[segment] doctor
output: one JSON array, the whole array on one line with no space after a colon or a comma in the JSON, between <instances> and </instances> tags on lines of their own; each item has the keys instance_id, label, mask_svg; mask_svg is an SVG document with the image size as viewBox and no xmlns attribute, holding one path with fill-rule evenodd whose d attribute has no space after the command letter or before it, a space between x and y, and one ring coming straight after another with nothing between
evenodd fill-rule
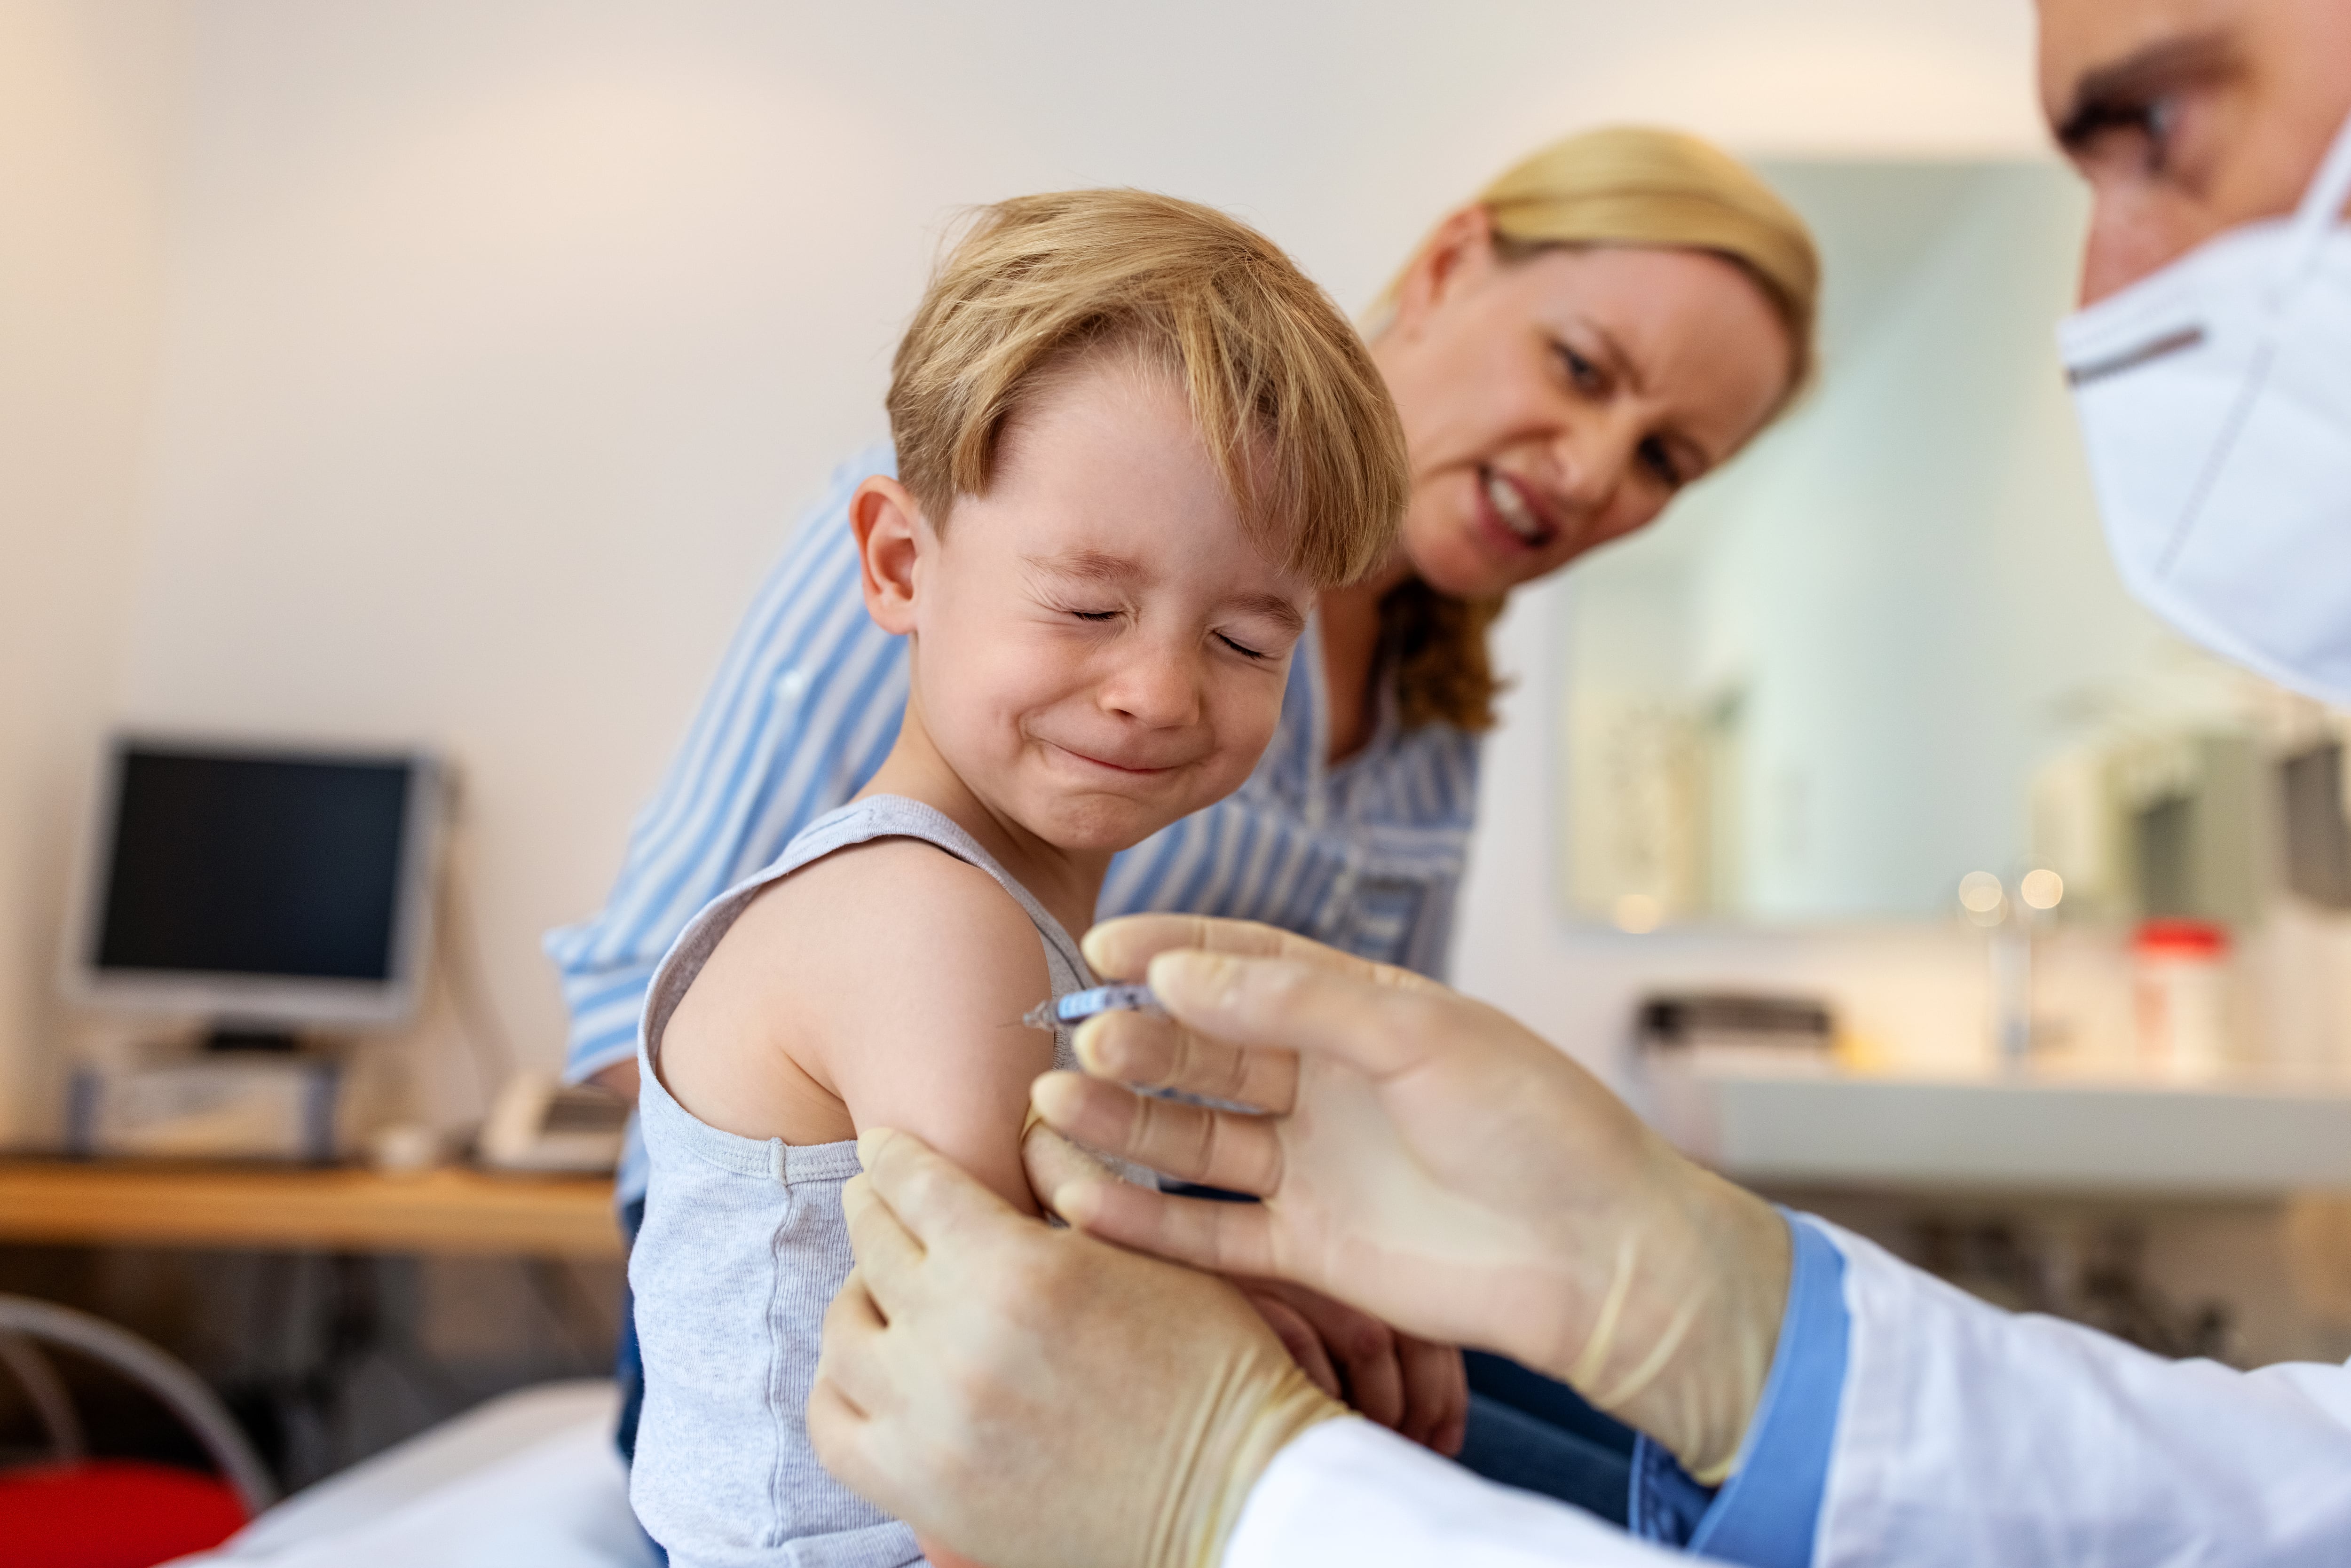
<instances>
[{"instance_id":1,"label":"doctor","mask_svg":"<svg viewBox=\"0 0 2351 1568\"><path fill-rule=\"evenodd\" d=\"M1189 1178L1260 1195L1260 1206L1208 1204L1116 1186L1047 1134L1031 1139L1031 1176L1077 1228L1054 1232L1019 1218L910 1137L870 1133L851 1214L860 1266L834 1306L810 1424L827 1462L880 1504L972 1556L1007 1565L1617 1564L1664 1561L1658 1542L1748 1564L2351 1563L2351 1368L2167 1363L2071 1323L1999 1312L1817 1219L1787 1216L1678 1157L1573 1062L1502 1016L1427 981L1259 926L1150 915L1098 926L1086 946L1105 975L1149 977L1175 1020L1113 1014L1080 1037L1090 1076L1049 1074L1034 1093L1042 1118L1068 1135ZM2043 0L2041 85L2052 128L2095 193L2081 310L2061 331L2113 548L2132 589L2192 634L2277 681L2351 703L2351 0ZM1160 1259L1297 1281L1430 1338L1496 1348L1565 1380L1641 1430L1628 1537L1564 1506L1489 1486L1338 1407L1306 1383L1229 1286ZM1177 1086L1273 1113L1246 1117L1141 1098L1124 1085Z\"/></svg>"}]
</instances>

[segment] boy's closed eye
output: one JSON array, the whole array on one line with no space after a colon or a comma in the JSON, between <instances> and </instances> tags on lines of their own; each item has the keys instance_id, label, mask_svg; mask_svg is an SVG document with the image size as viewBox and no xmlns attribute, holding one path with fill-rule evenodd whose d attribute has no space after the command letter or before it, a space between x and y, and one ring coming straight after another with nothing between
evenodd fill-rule
<instances>
[{"instance_id":1,"label":"boy's closed eye","mask_svg":"<svg viewBox=\"0 0 2351 1568\"><path fill-rule=\"evenodd\" d=\"M1267 662L1279 658L1299 633L1294 627L1276 635L1270 627L1264 632L1250 630L1217 631L1214 634L1216 640L1231 652L1251 662ZM1123 619L1130 612L1123 609L1071 609L1063 612L1078 621L1092 624L1105 624Z\"/></svg>"},{"instance_id":2,"label":"boy's closed eye","mask_svg":"<svg viewBox=\"0 0 2351 1568\"><path fill-rule=\"evenodd\" d=\"M1303 620L1254 614L1235 617L1214 627L1212 636L1225 650L1252 664L1280 664L1293 649L1304 632Z\"/></svg>"},{"instance_id":3,"label":"boy's closed eye","mask_svg":"<svg viewBox=\"0 0 2351 1568\"><path fill-rule=\"evenodd\" d=\"M1244 644L1230 634L1220 632L1217 636L1228 648L1251 661L1258 662L1267 661L1276 656L1272 653Z\"/></svg>"}]
</instances>

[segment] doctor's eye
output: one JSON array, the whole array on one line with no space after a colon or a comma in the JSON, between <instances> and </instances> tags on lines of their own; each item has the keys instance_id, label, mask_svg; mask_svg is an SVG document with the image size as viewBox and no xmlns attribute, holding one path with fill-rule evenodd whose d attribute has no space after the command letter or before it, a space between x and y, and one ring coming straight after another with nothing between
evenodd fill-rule
<instances>
[{"instance_id":1,"label":"doctor's eye","mask_svg":"<svg viewBox=\"0 0 2351 1568\"><path fill-rule=\"evenodd\" d=\"M2166 93L2144 98L2121 98L2091 101L2081 108L2059 132L2062 144L2079 160L2102 159L2121 153L2130 156L2147 174L2162 174L2171 161L2180 117L2181 102L2176 94Z\"/></svg>"},{"instance_id":2,"label":"doctor's eye","mask_svg":"<svg viewBox=\"0 0 2351 1568\"><path fill-rule=\"evenodd\" d=\"M2142 157L2148 173L2161 173L2170 161L2179 119L2179 104L2176 99L2168 96L2150 100L2138 109L2132 119L2142 142Z\"/></svg>"}]
</instances>

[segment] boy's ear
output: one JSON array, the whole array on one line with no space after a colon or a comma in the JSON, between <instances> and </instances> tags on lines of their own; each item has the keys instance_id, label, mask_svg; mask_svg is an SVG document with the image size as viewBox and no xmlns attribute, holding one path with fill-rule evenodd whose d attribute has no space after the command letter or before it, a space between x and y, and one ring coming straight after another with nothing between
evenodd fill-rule
<instances>
[{"instance_id":1,"label":"boy's ear","mask_svg":"<svg viewBox=\"0 0 2351 1568\"><path fill-rule=\"evenodd\" d=\"M919 542L928 528L912 492L893 477L876 476L866 478L853 494L849 506L850 520L859 546L863 599L871 618L885 632L902 635L913 632Z\"/></svg>"},{"instance_id":2,"label":"boy's ear","mask_svg":"<svg viewBox=\"0 0 2351 1568\"><path fill-rule=\"evenodd\" d=\"M1398 288L1395 316L1390 329L1416 335L1437 306L1494 264L1495 258L1493 216L1488 207L1474 204L1453 212L1440 223L1411 261Z\"/></svg>"}]
</instances>

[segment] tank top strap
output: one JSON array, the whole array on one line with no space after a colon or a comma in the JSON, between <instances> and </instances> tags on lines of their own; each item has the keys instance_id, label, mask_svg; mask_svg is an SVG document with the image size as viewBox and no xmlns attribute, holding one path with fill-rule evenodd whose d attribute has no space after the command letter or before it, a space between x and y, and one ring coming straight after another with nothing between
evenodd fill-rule
<instances>
[{"instance_id":1,"label":"tank top strap","mask_svg":"<svg viewBox=\"0 0 2351 1568\"><path fill-rule=\"evenodd\" d=\"M1095 983L1076 940L1026 887L1009 874L967 831L933 806L904 796L877 795L852 801L810 824L760 878L764 883L840 850L882 838L904 837L925 841L988 874L1028 915L1046 946L1059 993L1061 969L1067 968L1081 989Z\"/></svg>"},{"instance_id":2,"label":"tank top strap","mask_svg":"<svg viewBox=\"0 0 2351 1568\"><path fill-rule=\"evenodd\" d=\"M640 1036L650 1066L657 1061L665 1023L728 928L760 891L797 871L839 851L883 838L903 837L925 841L988 874L1027 914L1041 940L1054 998L1097 984L1076 941L1032 894L1008 873L970 834L936 809L906 797L877 795L852 801L807 825L775 861L712 902L689 923L658 968L647 993ZM1056 1030L1056 1065L1073 1065L1066 1030Z\"/></svg>"}]
</instances>

